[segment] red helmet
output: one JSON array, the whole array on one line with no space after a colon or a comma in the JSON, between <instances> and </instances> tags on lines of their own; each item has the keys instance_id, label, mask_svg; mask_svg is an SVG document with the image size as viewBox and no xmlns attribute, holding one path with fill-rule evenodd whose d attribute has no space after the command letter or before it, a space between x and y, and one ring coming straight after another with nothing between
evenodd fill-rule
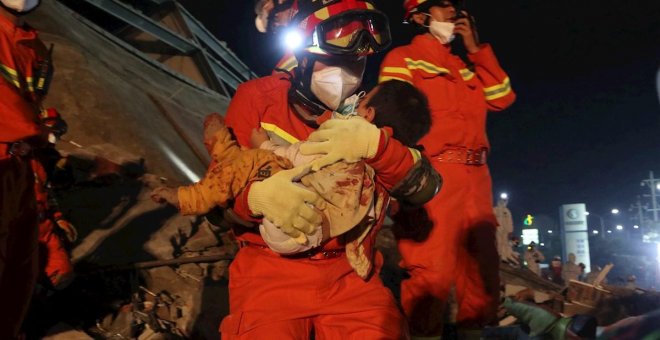
<instances>
[{"instance_id":1,"label":"red helmet","mask_svg":"<svg viewBox=\"0 0 660 340\"><path fill-rule=\"evenodd\" d=\"M404 20L405 22L409 21L411 15L415 13L428 11L428 8L434 6L447 7L452 6L456 7L460 0L405 0L403 5L405 10Z\"/></svg>"},{"instance_id":2,"label":"red helmet","mask_svg":"<svg viewBox=\"0 0 660 340\"><path fill-rule=\"evenodd\" d=\"M68 129L68 125L55 108L47 108L41 110L40 115L40 119L43 125L47 127L55 136L59 138L66 133Z\"/></svg>"},{"instance_id":3,"label":"red helmet","mask_svg":"<svg viewBox=\"0 0 660 340\"><path fill-rule=\"evenodd\" d=\"M391 38L387 16L376 9L370 0L340 0L320 1L298 0L297 5L298 12L294 18L293 26L297 27L303 37L302 46L306 51L317 54L350 55L366 55L378 52L387 48L391 42Z\"/></svg>"}]
</instances>

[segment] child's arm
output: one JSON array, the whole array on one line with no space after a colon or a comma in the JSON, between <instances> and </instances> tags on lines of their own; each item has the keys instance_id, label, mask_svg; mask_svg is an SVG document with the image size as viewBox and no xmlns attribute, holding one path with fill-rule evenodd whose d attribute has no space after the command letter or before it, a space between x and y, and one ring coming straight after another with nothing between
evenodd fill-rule
<instances>
[{"instance_id":1,"label":"child's arm","mask_svg":"<svg viewBox=\"0 0 660 340\"><path fill-rule=\"evenodd\" d=\"M232 199L231 184L233 180L232 168L217 165L209 169L203 180L188 186L182 186L177 188L159 187L153 190L151 194L152 200L158 203L167 203L178 208L183 215L200 215L206 213L216 206L226 207L228 201Z\"/></svg>"},{"instance_id":2,"label":"child's arm","mask_svg":"<svg viewBox=\"0 0 660 340\"><path fill-rule=\"evenodd\" d=\"M235 184L241 185L245 184L245 179L240 183L233 183L237 180L242 180L235 178L235 172L232 166L218 164L218 165L210 169L202 180L189 186L182 186L178 188L177 193L178 207L182 215L199 215L207 213L216 206L226 208L229 201L233 199L236 193L232 190L237 186Z\"/></svg>"},{"instance_id":3,"label":"child's arm","mask_svg":"<svg viewBox=\"0 0 660 340\"><path fill-rule=\"evenodd\" d=\"M288 159L296 166L308 164L319 157L319 155L304 155L300 153L300 143L285 145L280 145L270 140L265 130L261 129L253 129L251 135L250 139L252 147L271 151L278 156Z\"/></svg>"}]
</instances>

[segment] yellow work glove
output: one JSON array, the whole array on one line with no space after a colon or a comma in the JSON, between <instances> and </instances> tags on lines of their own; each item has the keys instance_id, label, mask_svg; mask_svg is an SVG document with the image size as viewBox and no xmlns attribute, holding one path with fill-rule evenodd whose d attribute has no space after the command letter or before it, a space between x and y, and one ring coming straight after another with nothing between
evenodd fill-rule
<instances>
[{"instance_id":1,"label":"yellow work glove","mask_svg":"<svg viewBox=\"0 0 660 340\"><path fill-rule=\"evenodd\" d=\"M329 120L322 124L317 131L313 132L308 138L306 143L302 143L300 147L301 153L305 155L324 154L326 155L312 162L311 167L314 172L325 166L343 160L350 163L374 157L378 149L381 130L360 116L345 120L341 119L335 119Z\"/></svg>"},{"instance_id":2,"label":"yellow work glove","mask_svg":"<svg viewBox=\"0 0 660 340\"><path fill-rule=\"evenodd\" d=\"M316 202L321 198L318 194L293 183L310 171L308 166L300 166L289 170L281 171L270 177L260 182L255 182L250 188L248 195L248 206L253 213L261 215L276 225L285 233L295 239L300 243L306 241L305 233L311 235L322 221L321 214L308 205Z\"/></svg>"}]
</instances>

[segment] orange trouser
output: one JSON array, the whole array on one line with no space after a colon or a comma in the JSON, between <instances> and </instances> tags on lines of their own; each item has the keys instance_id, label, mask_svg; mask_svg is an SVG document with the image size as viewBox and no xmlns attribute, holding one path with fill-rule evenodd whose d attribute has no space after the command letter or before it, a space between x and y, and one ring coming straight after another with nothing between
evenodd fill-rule
<instances>
[{"instance_id":1,"label":"orange trouser","mask_svg":"<svg viewBox=\"0 0 660 340\"><path fill-rule=\"evenodd\" d=\"M376 273L366 282L356 275L344 255L335 258L319 260L282 258L268 250L248 246L240 249L230 268L230 315L224 318L220 327L222 339L309 339L311 334L315 333L315 339L407 339L405 320L398 309L391 293L382 283ZM382 256L378 253L375 267L379 270L382 265Z\"/></svg>"},{"instance_id":2,"label":"orange trouser","mask_svg":"<svg viewBox=\"0 0 660 340\"><path fill-rule=\"evenodd\" d=\"M37 276L37 215L33 172L28 160L0 155L0 306L0 339L14 339L18 334L19 328L27 310Z\"/></svg>"},{"instance_id":3,"label":"orange trouser","mask_svg":"<svg viewBox=\"0 0 660 340\"><path fill-rule=\"evenodd\" d=\"M433 167L443 176L444 183L440 192L434 199L425 205L426 212L433 226L424 240L404 238L399 240L399 249L402 256L401 266L411 275L401 283L401 302L411 328L411 334L419 336L435 336L441 334L444 308L451 288L455 286L458 305L457 322L459 326L468 328L479 327L492 322L496 313L499 295L499 260L495 243L496 220L493 214L492 201L492 184L487 166L468 166L460 164L444 163L432 160Z\"/></svg>"},{"instance_id":4,"label":"orange trouser","mask_svg":"<svg viewBox=\"0 0 660 340\"><path fill-rule=\"evenodd\" d=\"M73 272L73 267L69 255L60 238L53 230L57 227L52 219L47 218L39 222L39 261L40 275L46 278L54 287L59 284L61 279Z\"/></svg>"}]
</instances>

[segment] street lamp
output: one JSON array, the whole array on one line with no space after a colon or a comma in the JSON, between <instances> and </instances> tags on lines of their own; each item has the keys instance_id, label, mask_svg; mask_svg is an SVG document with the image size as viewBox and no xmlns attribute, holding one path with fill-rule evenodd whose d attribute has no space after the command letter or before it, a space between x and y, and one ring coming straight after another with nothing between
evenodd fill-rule
<instances>
[{"instance_id":1,"label":"street lamp","mask_svg":"<svg viewBox=\"0 0 660 340\"><path fill-rule=\"evenodd\" d=\"M621 225L616 225L616 229L619 230L623 230L623 226Z\"/></svg>"},{"instance_id":2,"label":"street lamp","mask_svg":"<svg viewBox=\"0 0 660 340\"><path fill-rule=\"evenodd\" d=\"M594 230L591 232L595 235L599 234L598 230Z\"/></svg>"},{"instance_id":3,"label":"street lamp","mask_svg":"<svg viewBox=\"0 0 660 340\"><path fill-rule=\"evenodd\" d=\"M601 237L604 237L605 230L604 229L604 219L600 215L586 211L585 214L586 216L590 216L592 215L600 220L600 229ZM597 234L599 233L595 233L593 234Z\"/></svg>"},{"instance_id":4,"label":"street lamp","mask_svg":"<svg viewBox=\"0 0 660 340\"><path fill-rule=\"evenodd\" d=\"M633 228L635 229L639 229L639 225L634 225Z\"/></svg>"},{"instance_id":5,"label":"street lamp","mask_svg":"<svg viewBox=\"0 0 660 340\"><path fill-rule=\"evenodd\" d=\"M618 210L620 209L614 208L611 210L611 213L615 215L619 214L620 211Z\"/></svg>"},{"instance_id":6,"label":"street lamp","mask_svg":"<svg viewBox=\"0 0 660 340\"><path fill-rule=\"evenodd\" d=\"M500 198L504 200L508 199L508 194L504 192L500 194Z\"/></svg>"}]
</instances>

